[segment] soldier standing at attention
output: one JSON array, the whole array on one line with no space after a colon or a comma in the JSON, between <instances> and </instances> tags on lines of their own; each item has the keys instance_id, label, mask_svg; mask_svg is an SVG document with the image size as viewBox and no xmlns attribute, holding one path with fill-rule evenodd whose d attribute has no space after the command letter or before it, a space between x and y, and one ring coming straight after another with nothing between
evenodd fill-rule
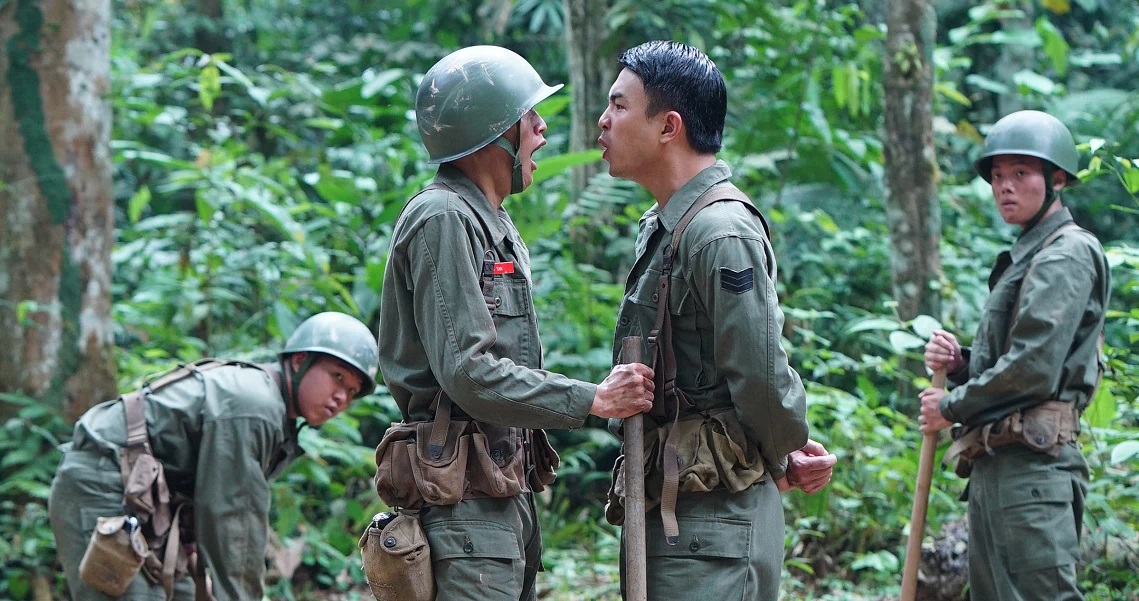
<instances>
[{"instance_id":1,"label":"soldier standing at attention","mask_svg":"<svg viewBox=\"0 0 1139 601\"><path fill-rule=\"evenodd\" d=\"M654 359L658 397L651 418L646 420L647 593L651 601L693 598L775 600L778 596L784 545L784 520L780 491L796 487L813 494L828 483L836 458L808 437L805 391L780 342L784 318L776 295L776 263L765 220L747 196L730 183L731 169L715 156L721 147L727 103L726 83L714 63L699 50L679 43L654 41L629 49L618 61L623 68L609 91L609 105L599 120L600 142L612 176L635 181L651 192L657 203L641 218L634 267L628 277L615 335L614 363L621 363L620 349L625 336L641 336L643 357ZM607 516L613 524L622 522L622 469L617 466Z\"/></svg>"},{"instance_id":2,"label":"soldier standing at attention","mask_svg":"<svg viewBox=\"0 0 1139 601\"><path fill-rule=\"evenodd\" d=\"M543 370L542 350L533 303L529 252L503 205L506 196L521 192L533 182L533 153L545 144L546 124L533 107L562 87L548 87L527 61L508 49L478 45L457 51L436 63L421 81L416 100L416 122L432 163L441 164L433 182L408 202L395 226L382 289L380 369L406 421L389 429L377 452L377 491L389 506L415 510L429 544L436 601L536 599L535 577L541 566L541 539L532 492L551 482L558 461L541 428L578 428L588 416L626 417L651 408L652 371L645 366L620 366L599 386Z\"/></svg>"},{"instance_id":3,"label":"soldier standing at attention","mask_svg":"<svg viewBox=\"0 0 1139 601\"><path fill-rule=\"evenodd\" d=\"M306 319L289 338L277 364L263 365L205 360L150 378L141 390L91 408L79 419L50 489L49 514L58 554L74 601L102 601L115 598L161 601L169 599L205 601L207 573L217 601L261 601L263 594L271 482L303 452L297 441L297 417L315 428L345 410L352 400L375 392L377 342L367 326L349 315L326 311ZM127 531L140 545L115 547L116 534L127 540ZM97 524L105 546L89 549ZM181 547L196 542L196 558Z\"/></svg>"},{"instance_id":4,"label":"soldier standing at attention","mask_svg":"<svg viewBox=\"0 0 1139 601\"><path fill-rule=\"evenodd\" d=\"M1060 191L1077 183L1078 157L1071 132L1056 118L1038 111L1018 111L999 120L986 137L983 154L974 167L989 182L1002 220L1023 230L1013 248L1000 254L989 279L991 293L971 348L961 347L953 334L937 330L925 350L925 364L931 369L946 369L954 390L927 389L921 395L921 430L928 433L961 423L947 457L959 455L958 475L971 476L967 487L969 534L969 585L972 598L996 601L1046 600L1080 600L1076 569L1089 471L1077 443L1080 412L1091 402L1102 374L1102 333L1110 289L1110 274L1103 250L1095 236L1075 225L1069 210L1062 205Z\"/></svg>"}]
</instances>

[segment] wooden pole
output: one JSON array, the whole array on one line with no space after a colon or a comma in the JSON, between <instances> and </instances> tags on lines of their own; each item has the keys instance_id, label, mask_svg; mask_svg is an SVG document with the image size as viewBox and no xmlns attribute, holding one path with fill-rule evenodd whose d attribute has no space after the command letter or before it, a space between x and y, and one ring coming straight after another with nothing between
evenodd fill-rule
<instances>
[{"instance_id":1,"label":"wooden pole","mask_svg":"<svg viewBox=\"0 0 1139 601\"><path fill-rule=\"evenodd\" d=\"M911 517L910 528L905 557L900 601L914 601L917 587L917 579L921 556L921 547L927 515L928 503L935 457L938 444L938 432L931 432L924 435L921 445L918 477ZM946 374L945 369L934 372L932 383L932 388L945 388Z\"/></svg>"},{"instance_id":2,"label":"wooden pole","mask_svg":"<svg viewBox=\"0 0 1139 601\"><path fill-rule=\"evenodd\" d=\"M623 423L624 434L622 448L624 463L625 517L623 528L625 543L625 601L647 601L646 537L645 524L646 518L644 484L643 414L638 414L625 419ZM624 363L641 363L641 337L635 336L623 338L621 356Z\"/></svg>"}]
</instances>

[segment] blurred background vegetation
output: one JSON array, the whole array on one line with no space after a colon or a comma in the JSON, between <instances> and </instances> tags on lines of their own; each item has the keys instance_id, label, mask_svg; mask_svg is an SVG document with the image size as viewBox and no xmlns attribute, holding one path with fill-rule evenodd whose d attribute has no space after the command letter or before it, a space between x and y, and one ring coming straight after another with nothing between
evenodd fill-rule
<instances>
[{"instance_id":1,"label":"blurred background vegetation","mask_svg":"<svg viewBox=\"0 0 1139 601\"><path fill-rule=\"evenodd\" d=\"M403 203L434 174L414 128L413 94L426 68L457 47L481 43L505 45L528 57L547 81L592 85L570 66L575 14L591 13L603 66L624 48L649 39L668 38L697 45L715 60L727 79L730 102L724 152L736 179L770 217L781 268L779 288L787 320L783 341L808 387L813 435L841 458L830 488L814 496L787 494L785 599L875 599L896 597L920 444L911 389L926 380L909 366L936 322L970 340L987 294L987 276L997 253L1016 239L996 214L988 187L970 170L987 126L1019 107L1048 110L1070 126L1080 145L1084 184L1064 196L1078 221L1101 237L1113 265L1113 301L1107 328L1108 377L1085 417L1084 449L1092 467L1081 572L1090 600L1136 599L1139 564L1139 308L1139 5L1132 0L938 1L934 129L942 223L941 314L902 321L891 293L882 147L884 0L858 2L737 0L463 0L338 0L113 0L111 10L115 245L112 280L115 357L121 391L145 374L207 355L260 359L272 354L302 318L320 310L343 310L375 325L389 234ZM653 200L639 187L596 172L600 153L570 141L576 93L570 90L540 104L550 143L538 156L537 184L505 205L532 250L535 300L549 369L598 382L609 369L614 315L631 261L637 219ZM277 599L368 599L357 550L357 536L382 505L371 486L375 445L399 411L382 390L320 429L301 432L307 454L273 485L275 544L268 597ZM0 599L67 598L46 518L47 489L70 428L59 407L10 392L0 438ZM546 551L542 599L617 599L618 532L599 515L619 442L592 420L581 430L552 433L564 461L556 486L540 496ZM955 500L965 482L939 471L931 500L929 536L962 517L965 505Z\"/></svg>"}]
</instances>

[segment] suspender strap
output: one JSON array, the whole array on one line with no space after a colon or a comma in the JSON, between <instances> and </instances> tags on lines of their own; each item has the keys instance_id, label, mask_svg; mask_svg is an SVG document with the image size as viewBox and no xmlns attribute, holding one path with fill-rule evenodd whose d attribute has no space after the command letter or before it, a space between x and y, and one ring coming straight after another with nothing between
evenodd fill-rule
<instances>
[{"instance_id":1,"label":"suspender strap","mask_svg":"<svg viewBox=\"0 0 1139 601\"><path fill-rule=\"evenodd\" d=\"M661 513L666 543L674 547L679 541L679 530L676 514L676 506L679 484L679 460L676 450L676 423L682 408L689 411L692 405L686 394L675 386L677 368L672 339L671 315L668 309L671 273L675 256L686 228L699 212L716 202L725 201L739 201L760 219L766 234L770 237L770 231L767 223L748 197L731 184L726 182L711 187L701 195L681 218L674 229L670 242L664 246L662 272L657 285L657 313L655 323L648 337L649 348L662 410L666 419L672 419L673 426L664 444L663 453L663 486L661 498Z\"/></svg>"}]
</instances>

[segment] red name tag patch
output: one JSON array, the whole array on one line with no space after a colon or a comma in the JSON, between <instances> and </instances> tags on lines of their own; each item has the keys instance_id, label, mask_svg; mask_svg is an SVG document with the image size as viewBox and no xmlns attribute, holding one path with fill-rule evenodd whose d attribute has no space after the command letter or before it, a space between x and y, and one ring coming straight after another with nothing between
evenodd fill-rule
<instances>
[{"instance_id":1,"label":"red name tag patch","mask_svg":"<svg viewBox=\"0 0 1139 601\"><path fill-rule=\"evenodd\" d=\"M510 274L514 273L515 267L513 262L504 262L502 263L495 263L493 267L493 272L495 275Z\"/></svg>"}]
</instances>

